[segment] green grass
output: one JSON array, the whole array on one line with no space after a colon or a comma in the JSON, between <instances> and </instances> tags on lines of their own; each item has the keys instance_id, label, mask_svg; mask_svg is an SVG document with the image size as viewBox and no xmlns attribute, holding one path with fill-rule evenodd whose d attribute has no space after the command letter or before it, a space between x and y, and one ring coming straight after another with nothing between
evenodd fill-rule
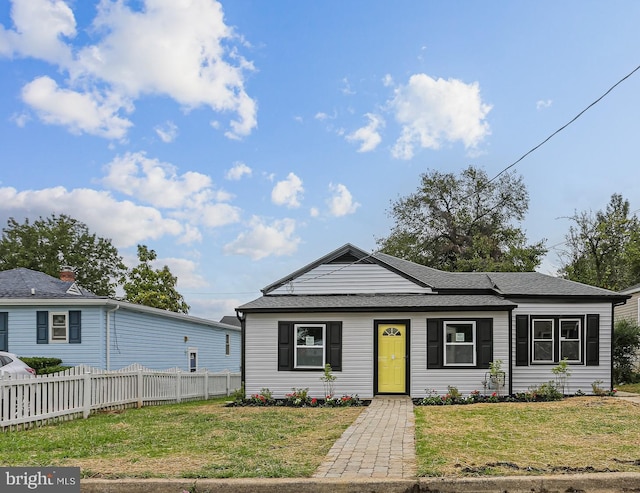
<instances>
[{"instance_id":1,"label":"green grass","mask_svg":"<svg viewBox=\"0 0 640 493\"><path fill-rule=\"evenodd\" d=\"M335 441L365 408L226 407L220 400L134 409L93 415L87 420L76 420L24 431L0 433L0 466L75 466L81 468L83 477L122 478L185 478L310 477L318 467ZM601 471L640 471L640 405L621 399L609 397L576 397L557 402L541 403L511 403L416 407L416 443L418 470L420 476L457 476L535 474Z\"/></svg>"},{"instance_id":2,"label":"green grass","mask_svg":"<svg viewBox=\"0 0 640 493\"><path fill-rule=\"evenodd\" d=\"M416 441L419 476L546 474L573 472L640 471L640 406L614 398L583 397L567 399L561 402L482 404L463 406L416 407Z\"/></svg>"},{"instance_id":3,"label":"green grass","mask_svg":"<svg viewBox=\"0 0 640 493\"><path fill-rule=\"evenodd\" d=\"M81 467L83 476L111 478L128 477L222 478L229 477L309 477L319 465L334 442L346 427L354 421L363 408L328 409L324 408L226 408L221 400L125 410L94 415L87 420L76 420L24 431L0 433L0 465L40 466L49 465Z\"/></svg>"},{"instance_id":4,"label":"green grass","mask_svg":"<svg viewBox=\"0 0 640 493\"><path fill-rule=\"evenodd\" d=\"M640 383L637 383L633 384L627 384L616 386L616 390L622 391L636 393L640 394Z\"/></svg>"}]
</instances>

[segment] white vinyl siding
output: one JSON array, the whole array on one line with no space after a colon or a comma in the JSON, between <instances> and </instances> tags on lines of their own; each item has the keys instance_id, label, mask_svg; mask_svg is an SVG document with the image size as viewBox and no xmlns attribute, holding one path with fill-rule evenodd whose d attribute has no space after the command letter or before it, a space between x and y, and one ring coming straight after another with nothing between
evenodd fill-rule
<instances>
[{"instance_id":1,"label":"white vinyl siding","mask_svg":"<svg viewBox=\"0 0 640 493\"><path fill-rule=\"evenodd\" d=\"M426 338L426 318L435 316L442 319L455 320L461 318L461 312L438 312L422 314L412 317L411 334L411 379L410 384L412 397L423 397L430 392L434 391L441 395L447 394L449 386L456 387L463 395L467 395L473 391L477 390L481 392L484 390L483 383L490 369L472 368L449 368L427 369ZM508 312L464 312L464 319L485 318L493 318L493 360L502 360L507 382L509 369L507 364L509 360L508 327Z\"/></svg>"},{"instance_id":2,"label":"white vinyl siding","mask_svg":"<svg viewBox=\"0 0 640 493\"><path fill-rule=\"evenodd\" d=\"M432 293L431 288L423 287L389 270L378 265L368 264L328 264L319 266L304 274L292 281L270 292L269 294L295 294L299 295L320 294L358 294L403 293Z\"/></svg>"},{"instance_id":3,"label":"white vinyl siding","mask_svg":"<svg viewBox=\"0 0 640 493\"><path fill-rule=\"evenodd\" d=\"M259 393L262 388L270 388L275 398L282 398L294 388L309 388L309 395L322 398L324 390L323 383L320 379L323 374L323 369L302 371L278 371L278 322L284 320L294 320L299 323L316 322L320 319L324 322L339 321L343 322L342 331L342 371L332 372L336 378L334 389L335 395L356 394L361 398L371 398L373 394L373 322L370 314L307 314L301 313L273 314L254 314L250 313L246 315L245 360L245 390L247 395Z\"/></svg>"},{"instance_id":4,"label":"white vinyl siding","mask_svg":"<svg viewBox=\"0 0 640 493\"><path fill-rule=\"evenodd\" d=\"M320 377L324 374L321 369L313 371L277 371L278 349L278 321L295 319L296 323L342 321L342 371L332 372L336 376L335 395L352 394L364 399L373 397L374 377L374 320L409 320L410 362L409 390L412 397L426 396L426 391L433 389L442 394L446 393L448 385L455 386L464 394L476 390L483 391L482 382L489 369L467 368L446 368L434 370L426 368L426 319L435 316L455 320L460 318L460 312L414 313L396 312L374 314L362 313L305 314L301 313L273 314L256 314L250 313L246 314L245 375L245 390L247 395L259 393L262 388L270 388L275 398L282 398L294 388L308 388L311 396L322 397L323 387ZM508 360L508 312L464 312L464 318L493 318L493 341L494 359Z\"/></svg>"},{"instance_id":5,"label":"white vinyl siding","mask_svg":"<svg viewBox=\"0 0 640 493\"><path fill-rule=\"evenodd\" d=\"M565 393L573 394L580 390L586 393L591 393L592 389L591 384L597 380L602 380L602 388L609 388L611 384L611 308L611 303L532 303L520 302L513 313L513 327L515 328L515 315L527 315L542 318L547 318L551 316L559 316L566 320L592 314L598 314L600 323L599 344L600 353L598 366L587 366L583 363L570 364L571 375L565 388ZM555 377L551 370L557 365L557 361L546 363L537 363L526 366L513 366L513 384L512 393L523 392L548 381L553 381ZM515 336L512 349L515 356ZM580 353L583 361L585 353ZM585 327L581 327L584 335ZM580 342L584 346L584 339Z\"/></svg>"}]
</instances>

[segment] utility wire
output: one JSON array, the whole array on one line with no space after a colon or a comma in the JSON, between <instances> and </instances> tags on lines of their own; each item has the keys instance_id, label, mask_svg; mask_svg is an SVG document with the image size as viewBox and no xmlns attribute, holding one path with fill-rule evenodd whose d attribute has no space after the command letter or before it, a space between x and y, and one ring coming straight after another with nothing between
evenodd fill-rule
<instances>
[{"instance_id":1,"label":"utility wire","mask_svg":"<svg viewBox=\"0 0 640 493\"><path fill-rule=\"evenodd\" d=\"M582 116L583 114L598 103L610 93L619 85L634 74L636 71L640 70L640 65L639 65L612 86L598 98L581 111L572 119L554 132L541 142L532 148L511 164L505 168L486 183L488 184L496 180L496 179L507 171L515 166L529 155L535 151Z\"/></svg>"}]
</instances>

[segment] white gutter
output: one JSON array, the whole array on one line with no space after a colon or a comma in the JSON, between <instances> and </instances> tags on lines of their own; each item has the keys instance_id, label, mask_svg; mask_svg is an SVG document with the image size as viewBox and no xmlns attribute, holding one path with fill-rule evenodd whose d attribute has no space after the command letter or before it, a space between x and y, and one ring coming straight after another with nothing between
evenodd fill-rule
<instances>
[{"instance_id":1,"label":"white gutter","mask_svg":"<svg viewBox=\"0 0 640 493\"><path fill-rule=\"evenodd\" d=\"M106 361L106 371L110 370L110 313L117 311L120 307L120 305L116 305L113 309L107 310L106 315L106 341L105 345Z\"/></svg>"}]
</instances>

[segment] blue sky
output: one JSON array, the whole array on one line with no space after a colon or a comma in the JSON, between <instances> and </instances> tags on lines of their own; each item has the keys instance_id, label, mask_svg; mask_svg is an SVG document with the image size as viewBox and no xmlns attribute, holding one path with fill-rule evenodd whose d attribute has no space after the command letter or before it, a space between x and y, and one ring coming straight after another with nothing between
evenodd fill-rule
<instances>
[{"instance_id":1,"label":"blue sky","mask_svg":"<svg viewBox=\"0 0 640 493\"><path fill-rule=\"evenodd\" d=\"M130 265L134 264L137 243L151 247L179 279L178 287L196 316L217 319L260 294L259 289L348 242L372 251L377 239L389 234L392 223L387 214L392 200L416 191L420 174L430 170L458 173L471 164L495 175L572 118L640 63L640 2L546 1L527 2L327 0L322 2L177 0L14 0L0 4L0 223L65 213L87 224L94 233L111 239ZM560 265L558 253L575 211L604 209L612 193L621 193L636 211L640 206L636 145L640 131L640 75L638 71L570 126L513 168L524 178L531 201L523 226L531 243L546 237L550 252L539 270L552 275Z\"/></svg>"}]
</instances>

